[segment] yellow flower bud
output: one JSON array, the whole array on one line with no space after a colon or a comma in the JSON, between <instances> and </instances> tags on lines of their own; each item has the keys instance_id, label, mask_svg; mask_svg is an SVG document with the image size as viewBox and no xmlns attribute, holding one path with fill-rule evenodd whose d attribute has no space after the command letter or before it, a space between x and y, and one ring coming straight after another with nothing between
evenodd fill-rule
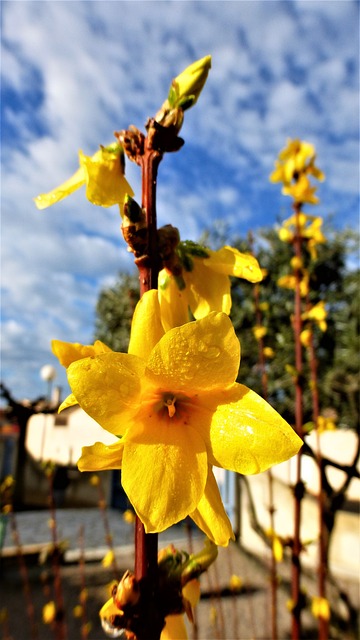
<instances>
[{"instance_id":1,"label":"yellow flower bud","mask_svg":"<svg viewBox=\"0 0 360 640\"><path fill-rule=\"evenodd\" d=\"M83 614L83 609L82 605L76 605L73 609L73 614L75 618L81 618Z\"/></svg>"},{"instance_id":2,"label":"yellow flower bud","mask_svg":"<svg viewBox=\"0 0 360 640\"><path fill-rule=\"evenodd\" d=\"M243 582L242 578L237 575L233 574L230 578L229 585L231 591L234 592L238 592L242 589L243 583Z\"/></svg>"},{"instance_id":3,"label":"yellow flower bud","mask_svg":"<svg viewBox=\"0 0 360 640\"><path fill-rule=\"evenodd\" d=\"M206 81L211 65L211 56L208 55L190 65L173 80L169 93L168 101L171 108L181 107L184 110L192 106L196 103Z\"/></svg>"},{"instance_id":4,"label":"yellow flower bud","mask_svg":"<svg viewBox=\"0 0 360 640\"><path fill-rule=\"evenodd\" d=\"M301 269L303 265L302 259L300 257L296 256L294 256L291 260L290 262L291 266L294 270L299 269Z\"/></svg>"},{"instance_id":5,"label":"yellow flower bud","mask_svg":"<svg viewBox=\"0 0 360 640\"><path fill-rule=\"evenodd\" d=\"M255 337L255 339L259 341L260 340L267 334L267 328L259 325L253 327L253 333Z\"/></svg>"},{"instance_id":6,"label":"yellow flower bud","mask_svg":"<svg viewBox=\"0 0 360 640\"><path fill-rule=\"evenodd\" d=\"M264 347L263 352L263 353L266 358L272 358L276 355L275 354L274 350L270 347Z\"/></svg>"},{"instance_id":7,"label":"yellow flower bud","mask_svg":"<svg viewBox=\"0 0 360 640\"><path fill-rule=\"evenodd\" d=\"M300 340L304 347L309 347L311 343L312 332L311 329L305 329L301 332L300 336Z\"/></svg>"},{"instance_id":8,"label":"yellow flower bud","mask_svg":"<svg viewBox=\"0 0 360 640\"><path fill-rule=\"evenodd\" d=\"M45 605L44 606L42 612L42 618L44 623L46 624L50 624L54 621L56 613L56 608L55 603L54 601L50 601Z\"/></svg>"},{"instance_id":9,"label":"yellow flower bud","mask_svg":"<svg viewBox=\"0 0 360 640\"><path fill-rule=\"evenodd\" d=\"M326 598L315 596L312 599L312 604L311 609L312 613L315 618L321 618L325 620L330 620L330 607L329 602Z\"/></svg>"},{"instance_id":10,"label":"yellow flower bud","mask_svg":"<svg viewBox=\"0 0 360 640\"><path fill-rule=\"evenodd\" d=\"M113 565L115 557L114 556L114 552L111 550L109 550L106 554L102 560L102 566L106 568L107 568Z\"/></svg>"}]
</instances>

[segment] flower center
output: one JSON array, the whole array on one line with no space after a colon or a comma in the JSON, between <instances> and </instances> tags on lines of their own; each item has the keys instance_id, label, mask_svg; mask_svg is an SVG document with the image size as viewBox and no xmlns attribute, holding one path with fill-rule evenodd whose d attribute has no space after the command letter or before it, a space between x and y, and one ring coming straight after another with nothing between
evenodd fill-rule
<instances>
[{"instance_id":1,"label":"flower center","mask_svg":"<svg viewBox=\"0 0 360 640\"><path fill-rule=\"evenodd\" d=\"M164 399L164 406L167 408L170 419L171 418L175 415L176 411L176 405L175 407L176 397L171 395L169 396L165 396Z\"/></svg>"}]
</instances>

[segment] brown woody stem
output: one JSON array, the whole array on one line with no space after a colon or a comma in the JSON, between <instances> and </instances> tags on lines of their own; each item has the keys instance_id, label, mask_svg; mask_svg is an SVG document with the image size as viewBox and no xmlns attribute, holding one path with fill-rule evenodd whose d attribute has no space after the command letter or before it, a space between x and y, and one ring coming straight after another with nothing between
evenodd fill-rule
<instances>
[{"instance_id":1,"label":"brown woody stem","mask_svg":"<svg viewBox=\"0 0 360 640\"><path fill-rule=\"evenodd\" d=\"M302 454L301 449L297 456L296 481L294 493L294 532L292 552L292 576L291 580L293 608L292 611L292 632L291 636L292 640L301 640L301 616L302 608L300 584L301 574L301 540L300 536L301 516L301 506L304 493L304 487L301 478L301 458ZM295 425L297 434L302 438L303 436L303 400L302 377L303 364L302 359L302 346L300 338L302 326L301 314L302 308L300 286L301 275L300 268L296 265L295 272L295 283L294 326L296 379L295 386ZM294 206L296 222L296 228L294 240L294 249L295 255L301 262L302 254L302 240L299 219L299 215L301 211L301 205L295 204Z\"/></svg>"},{"instance_id":2,"label":"brown woody stem","mask_svg":"<svg viewBox=\"0 0 360 640\"><path fill-rule=\"evenodd\" d=\"M135 260L139 271L140 289L140 296L151 289L157 288L159 265L157 246L156 188L158 167L162 157L162 153L151 148L148 136L145 140L144 152L138 159L142 173L142 206L146 216L147 228L147 252ZM137 632L137 640L159 640L163 622L157 616L158 566L157 560L158 550L158 534L146 534L142 523L137 516L135 526L135 578L145 584L146 602L144 609L144 622L143 629Z\"/></svg>"}]
</instances>

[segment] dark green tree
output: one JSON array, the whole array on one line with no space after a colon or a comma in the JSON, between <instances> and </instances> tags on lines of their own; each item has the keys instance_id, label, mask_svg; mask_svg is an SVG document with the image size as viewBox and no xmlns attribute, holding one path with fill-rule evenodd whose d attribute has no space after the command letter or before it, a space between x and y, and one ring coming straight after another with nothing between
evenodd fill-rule
<instances>
[{"instance_id":1,"label":"dark green tree","mask_svg":"<svg viewBox=\"0 0 360 640\"><path fill-rule=\"evenodd\" d=\"M132 318L137 303L139 299L139 280L136 273L131 275L120 273L117 281L113 286L103 289L100 293L96 308L96 316L95 333L94 338L100 340L115 351L123 352L127 352Z\"/></svg>"},{"instance_id":2,"label":"dark green tree","mask_svg":"<svg viewBox=\"0 0 360 640\"><path fill-rule=\"evenodd\" d=\"M324 300L328 312L326 333L314 328L318 366L318 378L321 414L325 411L335 414L338 419L338 425L356 429L359 422L359 408L357 402L359 390L359 366L354 354L359 353L359 270L349 268L350 256L354 254L357 236L353 231L337 231L329 224L325 230L327 242L318 246L317 258L314 262L308 255L306 265L310 273L310 299L312 304ZM293 255L292 247L279 239L276 230L265 228L259 233L256 242L256 255L262 268L266 269L267 274L260 286L260 302L262 307L263 323L267 330L265 344L274 350L275 356L267 361L268 385L269 400L288 421L293 422L294 408L294 387L288 365L294 366L294 341L291 320L293 312L293 291L278 286L277 282L280 277L291 273L290 261ZM260 393L262 392L258 355L258 344L252 331L255 323L254 298L254 285L234 278L232 285L233 306L231 316L242 346L242 355L239 380ZM304 423L312 420L312 410L309 367L304 353L303 385L304 389ZM250 249L248 242L239 240L235 244L242 252Z\"/></svg>"}]
</instances>

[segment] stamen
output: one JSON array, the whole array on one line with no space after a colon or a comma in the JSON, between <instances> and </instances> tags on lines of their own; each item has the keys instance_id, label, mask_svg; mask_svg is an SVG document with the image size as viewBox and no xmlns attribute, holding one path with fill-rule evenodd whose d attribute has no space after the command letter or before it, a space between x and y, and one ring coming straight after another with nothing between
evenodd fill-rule
<instances>
[{"instance_id":1,"label":"stamen","mask_svg":"<svg viewBox=\"0 0 360 640\"><path fill-rule=\"evenodd\" d=\"M176 410L175 401L176 403L176 397L172 397L165 399L164 403L168 410L168 413L171 419L175 414Z\"/></svg>"}]
</instances>

